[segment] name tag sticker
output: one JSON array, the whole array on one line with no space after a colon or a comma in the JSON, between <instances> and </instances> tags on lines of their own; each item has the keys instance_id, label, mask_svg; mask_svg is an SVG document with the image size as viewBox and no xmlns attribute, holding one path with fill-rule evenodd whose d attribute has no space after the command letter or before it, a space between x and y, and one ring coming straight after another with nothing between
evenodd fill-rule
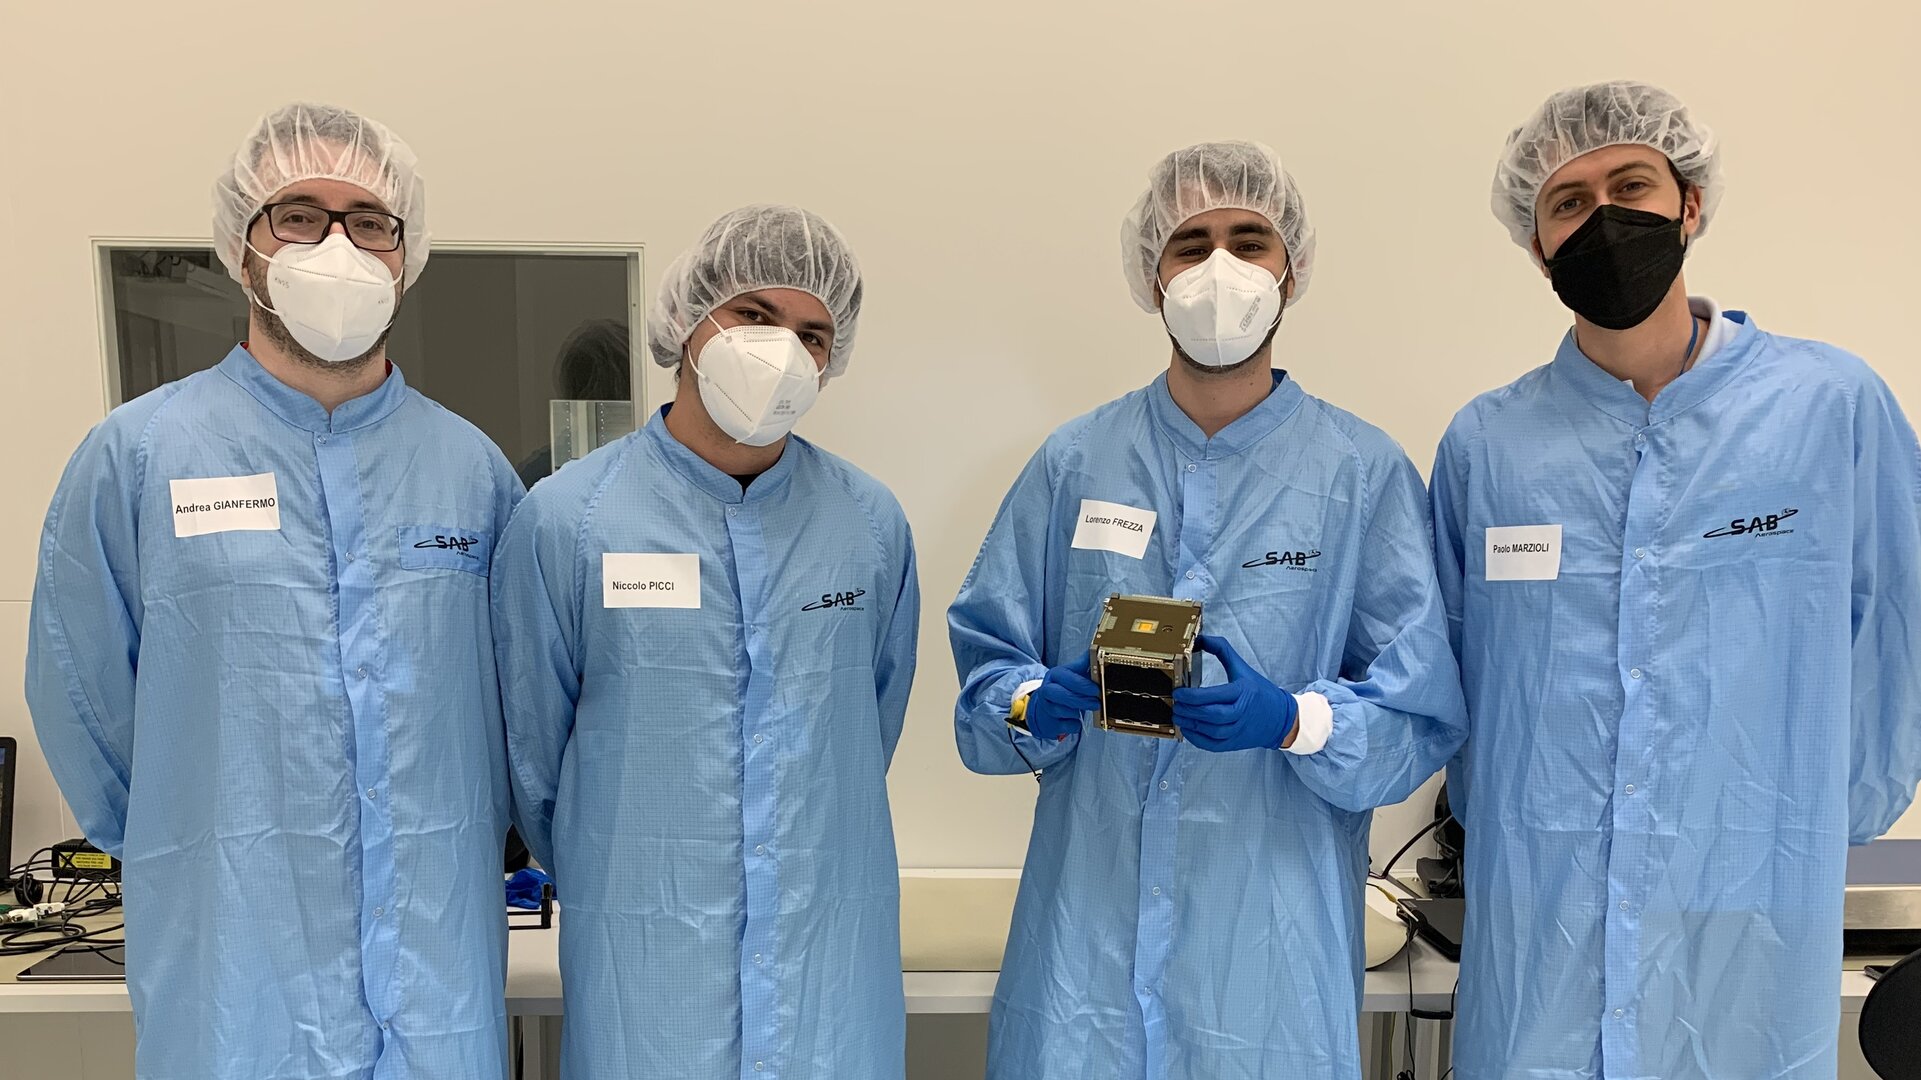
<instances>
[{"instance_id":1,"label":"name tag sticker","mask_svg":"<svg viewBox=\"0 0 1921 1080\"><path fill-rule=\"evenodd\" d=\"M701 607L700 557L695 554L615 553L602 554L603 608L664 608L697 609Z\"/></svg>"},{"instance_id":2,"label":"name tag sticker","mask_svg":"<svg viewBox=\"0 0 1921 1080\"><path fill-rule=\"evenodd\" d=\"M1559 578L1562 554L1563 525L1536 525L1529 526L1491 527L1486 530L1486 581L1551 581Z\"/></svg>"},{"instance_id":3,"label":"name tag sticker","mask_svg":"<svg viewBox=\"0 0 1921 1080\"><path fill-rule=\"evenodd\" d=\"M1098 500L1082 500L1072 547L1078 549L1110 551L1136 559L1144 557L1157 517L1156 512Z\"/></svg>"},{"instance_id":4,"label":"name tag sticker","mask_svg":"<svg viewBox=\"0 0 1921 1080\"><path fill-rule=\"evenodd\" d=\"M280 523L275 474L270 472L251 476L178 479L170 481L174 535L179 538L233 531L279 531Z\"/></svg>"}]
</instances>

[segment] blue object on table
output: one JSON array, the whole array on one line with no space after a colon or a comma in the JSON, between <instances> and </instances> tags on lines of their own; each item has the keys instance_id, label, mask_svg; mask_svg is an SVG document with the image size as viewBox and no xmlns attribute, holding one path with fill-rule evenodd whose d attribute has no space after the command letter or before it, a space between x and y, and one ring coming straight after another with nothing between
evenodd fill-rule
<instances>
[{"instance_id":1,"label":"blue object on table","mask_svg":"<svg viewBox=\"0 0 1921 1080\"><path fill-rule=\"evenodd\" d=\"M517 872L505 881L506 906L524 910L540 910L543 886L551 884L552 878L544 871L528 867Z\"/></svg>"}]
</instances>

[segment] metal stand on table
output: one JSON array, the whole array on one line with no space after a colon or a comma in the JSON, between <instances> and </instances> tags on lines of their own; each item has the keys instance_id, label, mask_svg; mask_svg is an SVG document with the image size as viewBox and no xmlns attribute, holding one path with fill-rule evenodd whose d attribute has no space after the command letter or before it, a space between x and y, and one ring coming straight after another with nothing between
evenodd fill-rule
<instances>
[{"instance_id":1,"label":"metal stand on table","mask_svg":"<svg viewBox=\"0 0 1921 1080\"><path fill-rule=\"evenodd\" d=\"M1414 1075L1425 1080L1439 1080L1451 1067L1452 1020L1415 1024L1415 1017L1408 1014L1375 1013L1368 1015L1372 1054L1365 1073L1368 1080L1396 1080L1408 1063L1403 1025L1412 1024Z\"/></svg>"},{"instance_id":2,"label":"metal stand on table","mask_svg":"<svg viewBox=\"0 0 1921 1080\"><path fill-rule=\"evenodd\" d=\"M558 1076L559 1038L560 1019L556 1017L510 1015L508 1021L510 1080L545 1080ZM542 885L539 909L527 911L509 911L508 930L544 930L553 927L555 891L551 882Z\"/></svg>"}]
</instances>

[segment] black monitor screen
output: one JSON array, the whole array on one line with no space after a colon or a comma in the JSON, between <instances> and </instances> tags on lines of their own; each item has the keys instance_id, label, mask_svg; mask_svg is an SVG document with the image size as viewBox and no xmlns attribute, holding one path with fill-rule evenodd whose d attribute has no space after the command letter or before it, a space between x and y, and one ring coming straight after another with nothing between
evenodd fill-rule
<instances>
[{"instance_id":1,"label":"black monitor screen","mask_svg":"<svg viewBox=\"0 0 1921 1080\"><path fill-rule=\"evenodd\" d=\"M13 764L11 753L15 745L12 739L0 738L0 882L10 878L12 869L11 852L12 808L13 793L11 787Z\"/></svg>"}]
</instances>

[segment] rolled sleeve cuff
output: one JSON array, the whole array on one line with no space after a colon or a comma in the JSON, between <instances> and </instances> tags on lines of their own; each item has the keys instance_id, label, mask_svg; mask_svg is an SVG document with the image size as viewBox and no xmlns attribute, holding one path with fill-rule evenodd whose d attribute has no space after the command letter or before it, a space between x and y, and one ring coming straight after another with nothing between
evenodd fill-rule
<instances>
[{"instance_id":1,"label":"rolled sleeve cuff","mask_svg":"<svg viewBox=\"0 0 1921 1080\"><path fill-rule=\"evenodd\" d=\"M1013 704L1023 693L1031 693L1033 688L1041 684L1048 669L1044 666L1036 664L1023 666L1003 673L996 678L982 691L972 714L977 722L1007 721L1011 718Z\"/></svg>"}]
</instances>

